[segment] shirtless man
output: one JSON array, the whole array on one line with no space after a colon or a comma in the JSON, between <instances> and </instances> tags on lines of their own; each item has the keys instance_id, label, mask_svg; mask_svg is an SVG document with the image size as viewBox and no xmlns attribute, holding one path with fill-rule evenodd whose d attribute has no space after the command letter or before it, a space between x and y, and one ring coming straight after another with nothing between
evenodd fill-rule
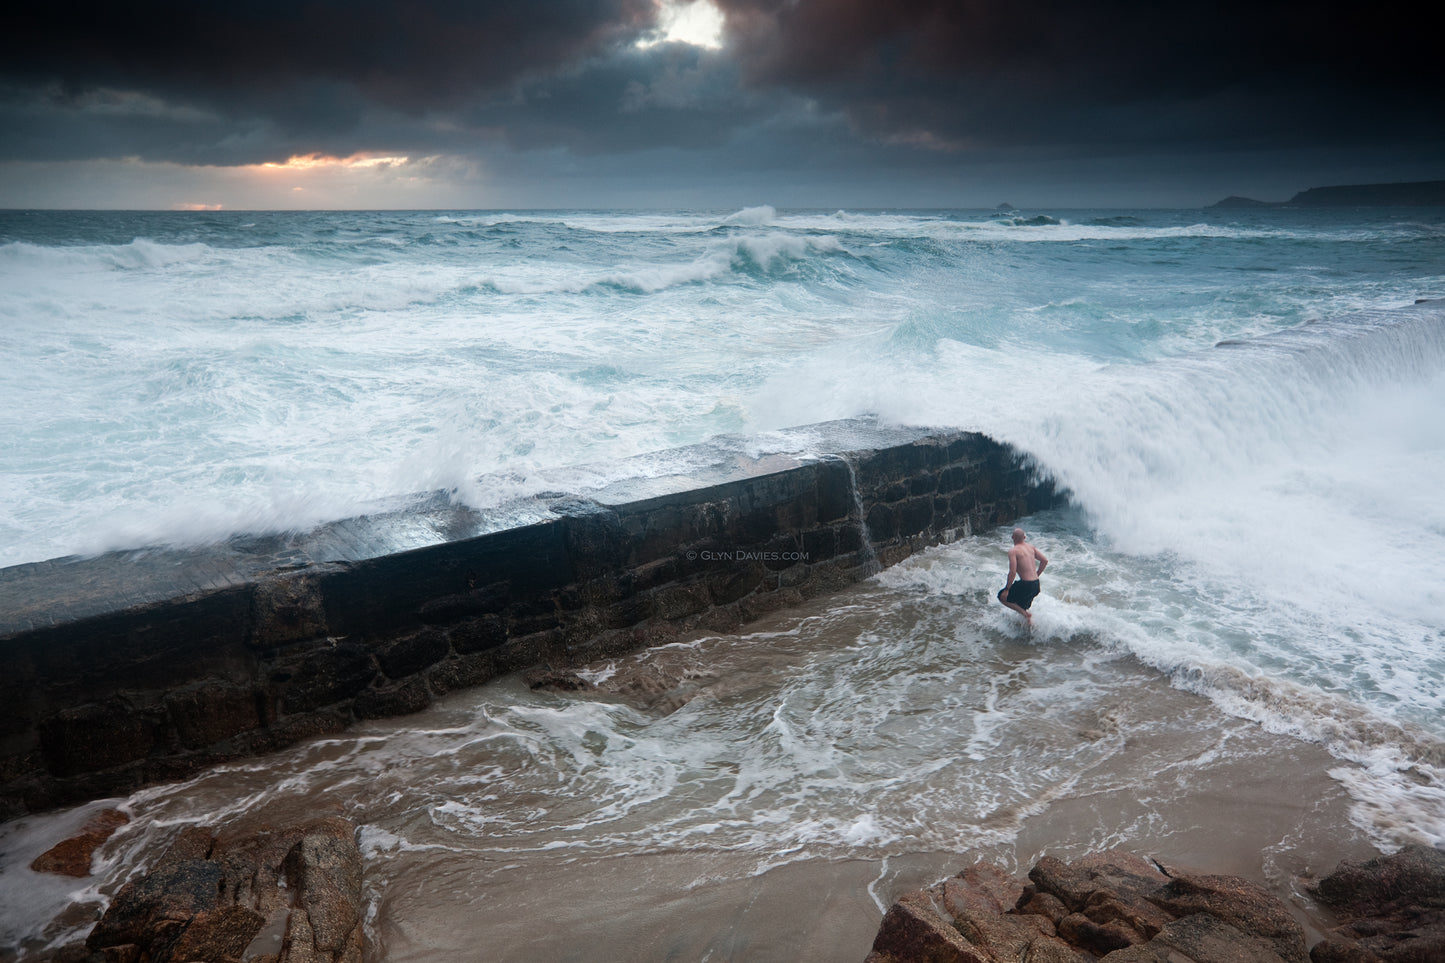
<instances>
[{"instance_id":1,"label":"shirtless man","mask_svg":"<svg viewBox=\"0 0 1445 963\"><path fill-rule=\"evenodd\" d=\"M1022 615L1031 630L1032 618L1029 608L1040 590L1039 578L1048 564L1048 558L1033 545L1027 542L1025 532L1020 528L1015 528L1012 533L1013 546L1008 550L1009 567L1006 585L998 594L999 602Z\"/></svg>"}]
</instances>

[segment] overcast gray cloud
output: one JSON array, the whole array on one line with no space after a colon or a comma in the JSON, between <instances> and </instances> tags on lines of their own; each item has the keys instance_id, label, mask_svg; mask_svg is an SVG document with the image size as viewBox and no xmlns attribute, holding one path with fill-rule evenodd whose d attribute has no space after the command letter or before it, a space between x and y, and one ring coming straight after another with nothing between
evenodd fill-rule
<instances>
[{"instance_id":1,"label":"overcast gray cloud","mask_svg":"<svg viewBox=\"0 0 1445 963\"><path fill-rule=\"evenodd\" d=\"M758 191L829 174L839 186L921 178L948 204L952 186L1008 169L1050 179L1110 170L1119 183L1166 168L1180 187L1196 172L1238 170L1241 190L1274 175L1271 165L1294 164L1304 176L1387 179L1445 175L1440 73L1425 32L1389 9L1294 3L1067 3L1060 0L714 0L726 19L720 48L676 43L638 44L656 31L660 7L654 0L294 2L33 5L11 17L13 27L0 36L0 161L47 162L126 158L221 167L283 161L297 155L385 154L471 158L491 171L594 181L602 205L608 184L647 178L649 165L669 184L692 172L700 198L713 178L755 176Z\"/></svg>"}]
</instances>

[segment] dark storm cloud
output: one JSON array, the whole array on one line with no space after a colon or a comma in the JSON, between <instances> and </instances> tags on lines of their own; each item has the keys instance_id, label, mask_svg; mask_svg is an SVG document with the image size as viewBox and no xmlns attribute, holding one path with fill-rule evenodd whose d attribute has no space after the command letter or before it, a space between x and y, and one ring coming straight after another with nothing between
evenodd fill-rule
<instances>
[{"instance_id":1,"label":"dark storm cloud","mask_svg":"<svg viewBox=\"0 0 1445 963\"><path fill-rule=\"evenodd\" d=\"M368 100L391 107L416 110L449 105L478 91L502 86L529 70L545 71L632 36L651 23L655 12L650 0L491 0L427 0L405 3L358 0L257 0L221 3L151 1L138 3L32 4L9 16L11 23L0 46L0 70L13 81L58 82L73 90L91 86L129 87L194 94L217 100L264 100L313 82L346 84L363 92Z\"/></svg>"},{"instance_id":2,"label":"dark storm cloud","mask_svg":"<svg viewBox=\"0 0 1445 963\"><path fill-rule=\"evenodd\" d=\"M55 85L31 90L0 89L0 129L6 130L5 156L51 160L127 156L201 164L233 164L280 160L292 154L321 153L343 156L366 150L472 153L497 144L520 149L564 147L580 155L667 147L696 148L717 146L738 128L777 113L779 98L740 90L736 68L716 54L676 43L641 49L629 43L546 73L531 69L497 89L473 88L469 99L448 91L446 105L413 111L368 101L355 86L316 78L295 82L273 99L247 94L205 96L189 91L142 93L109 87L67 92Z\"/></svg>"},{"instance_id":3,"label":"dark storm cloud","mask_svg":"<svg viewBox=\"0 0 1445 963\"><path fill-rule=\"evenodd\" d=\"M946 149L983 146L1155 146L1262 147L1344 142L1381 134L1406 141L1439 142L1441 77L1433 40L1401 11L1378 5L1346 8L1315 3L1213 3L1069 2L1065 0L898 0L885 4L861 0L719 0L732 30L735 54L750 82L762 87L786 87L844 111L862 133Z\"/></svg>"},{"instance_id":4,"label":"dark storm cloud","mask_svg":"<svg viewBox=\"0 0 1445 963\"><path fill-rule=\"evenodd\" d=\"M483 3L440 0L413 3L304 1L215 4L188 2L88 5L32 5L20 12L0 38L0 115L6 156L40 159L135 155L153 159L230 163L275 159L277 149L338 152L337 146L378 118L443 119L462 107L514 102L516 85L558 72L571 73L591 58L627 48L656 18L652 0L491 0Z\"/></svg>"},{"instance_id":5,"label":"dark storm cloud","mask_svg":"<svg viewBox=\"0 0 1445 963\"><path fill-rule=\"evenodd\" d=\"M777 96L752 95L740 89L736 68L718 55L686 45L666 44L643 50L633 47L590 61L575 70L520 85L507 102L488 102L456 114L470 127L495 130L509 145L523 149L562 146L582 155L652 149L659 147L699 148L718 147L742 127L757 123L778 110Z\"/></svg>"}]
</instances>

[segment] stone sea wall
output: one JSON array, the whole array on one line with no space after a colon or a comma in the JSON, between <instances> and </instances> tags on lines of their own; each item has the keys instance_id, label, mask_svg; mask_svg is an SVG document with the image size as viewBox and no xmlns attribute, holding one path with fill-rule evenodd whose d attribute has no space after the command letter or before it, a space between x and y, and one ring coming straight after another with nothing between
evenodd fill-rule
<instances>
[{"instance_id":1,"label":"stone sea wall","mask_svg":"<svg viewBox=\"0 0 1445 963\"><path fill-rule=\"evenodd\" d=\"M996 526L1055 503L1057 496L1015 452L979 434L885 427L852 420L793 430L799 448L813 455L749 455L741 438L678 451L687 470L638 476L577 495L548 493L533 500L535 521L493 531L487 517L440 499L325 526L304 534L237 539L204 549L161 549L57 560L0 570L0 817L120 792L341 729L355 720L416 712L441 695L523 668L580 664L698 631L729 631L766 613L848 585L927 546Z\"/></svg>"}]
</instances>

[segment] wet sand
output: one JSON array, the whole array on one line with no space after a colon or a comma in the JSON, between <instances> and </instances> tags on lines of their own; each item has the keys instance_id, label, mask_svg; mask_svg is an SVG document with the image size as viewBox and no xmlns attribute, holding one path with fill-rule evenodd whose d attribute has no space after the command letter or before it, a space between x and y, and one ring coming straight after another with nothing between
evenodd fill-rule
<instances>
[{"instance_id":1,"label":"wet sand","mask_svg":"<svg viewBox=\"0 0 1445 963\"><path fill-rule=\"evenodd\" d=\"M978 860L994 862L1021 876L1044 854L1069 859L1116 845L1192 871L1242 876L1264 886L1291 906L1313 943L1323 923L1300 886L1306 878L1327 874L1343 859L1366 859L1378 853L1348 818L1349 799L1325 771L1337 764L1321 748L1271 734L1252 724L1222 718L1212 730L1197 723L1214 712L1203 700L1145 678L1132 693L1128 713L1162 713L1181 722L1174 732L1135 737L1112 771L1095 773L1094 783L1115 787L1061 794L1032 814L998 813L998 823L1017 830L1017 841L954 851L912 850L903 842L883 858L797 859L698 850L582 858L537 856L508 863L461 854L411 861L377 891L377 940L371 959L393 963L463 957L483 950L490 960L717 960L827 963L865 957L885 907L899 896L960 871Z\"/></svg>"}]
</instances>

